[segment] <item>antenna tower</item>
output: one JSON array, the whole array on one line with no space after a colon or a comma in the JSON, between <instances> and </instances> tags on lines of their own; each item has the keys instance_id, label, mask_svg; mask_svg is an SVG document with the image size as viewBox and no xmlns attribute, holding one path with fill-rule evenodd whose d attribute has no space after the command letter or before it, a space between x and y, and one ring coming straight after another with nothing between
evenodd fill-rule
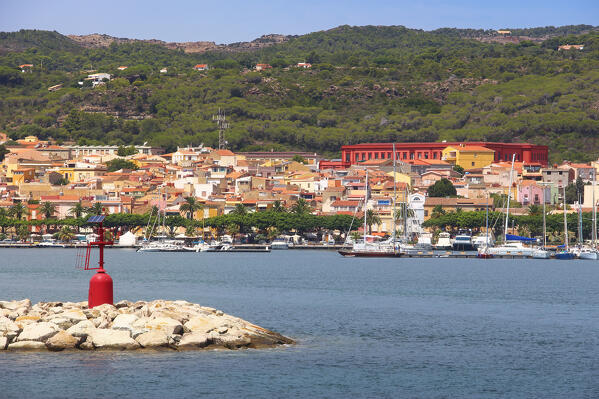
<instances>
[{"instance_id":1,"label":"antenna tower","mask_svg":"<svg viewBox=\"0 0 599 399\"><path fill-rule=\"evenodd\" d=\"M219 131L219 139L218 146L219 150L225 149L227 143L225 140L225 130L229 128L229 124L226 120L225 113L219 107L218 114L213 116L213 120L217 122L217 124Z\"/></svg>"}]
</instances>

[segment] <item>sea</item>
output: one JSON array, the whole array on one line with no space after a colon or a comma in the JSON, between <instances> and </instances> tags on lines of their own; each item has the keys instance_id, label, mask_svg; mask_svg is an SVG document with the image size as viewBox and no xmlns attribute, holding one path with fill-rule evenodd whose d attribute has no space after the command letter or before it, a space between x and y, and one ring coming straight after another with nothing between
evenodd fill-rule
<instances>
[{"instance_id":1,"label":"sea","mask_svg":"<svg viewBox=\"0 0 599 399\"><path fill-rule=\"evenodd\" d=\"M276 331L297 340L297 345L257 350L177 352L138 352L0 353L0 398L194 398L198 397L285 398L598 398L599 390L599 261L579 261L487 259L344 258L330 250L282 250L269 253L140 253L125 249L106 250L106 269L113 278L115 300L181 299L213 307ZM85 301L92 271L76 270L76 250L50 247L46 249L0 249L0 300L29 298L33 301Z\"/></svg>"}]
</instances>

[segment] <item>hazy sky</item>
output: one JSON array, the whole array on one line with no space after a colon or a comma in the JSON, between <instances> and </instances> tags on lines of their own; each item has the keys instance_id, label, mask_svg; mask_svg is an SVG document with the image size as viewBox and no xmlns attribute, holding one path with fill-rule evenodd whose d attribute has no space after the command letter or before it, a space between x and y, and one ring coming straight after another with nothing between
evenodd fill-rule
<instances>
[{"instance_id":1,"label":"hazy sky","mask_svg":"<svg viewBox=\"0 0 599 399\"><path fill-rule=\"evenodd\" d=\"M0 31L15 31L23 28L53 30L66 34L106 33L113 36L146 39L154 38L169 41L213 41L220 43L247 41L268 33L301 34L327 29L340 25L399 25L427 30L443 27L483 28L524 27L578 24L599 25L599 0L572 0L568 1L538 0L372 0L294 0L287 1L267 0L181 1L153 0L140 1L118 0L72 1L68 0L0 0Z\"/></svg>"}]
</instances>

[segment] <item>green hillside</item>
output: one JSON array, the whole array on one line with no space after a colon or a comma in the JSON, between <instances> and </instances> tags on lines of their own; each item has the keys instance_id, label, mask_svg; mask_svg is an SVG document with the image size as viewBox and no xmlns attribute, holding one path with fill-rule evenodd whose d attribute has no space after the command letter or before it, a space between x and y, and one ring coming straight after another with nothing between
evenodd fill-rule
<instances>
[{"instance_id":1,"label":"green hillside","mask_svg":"<svg viewBox=\"0 0 599 399\"><path fill-rule=\"evenodd\" d=\"M489 31L444 29L428 32L396 26L341 27L290 38L287 42L253 51L189 54L146 43L114 44L105 48L86 49L56 32L26 31L0 34L0 49L11 49L0 54L0 128L14 138L30 135L84 143L139 144L147 142L173 149L176 145L197 144L217 145L217 133L211 117L222 107L232 123L226 137L232 150L269 149L305 149L336 157L342 144L377 141L495 140L500 141L526 141L550 145L551 159L590 160L599 157L599 33L594 27L584 26L534 28L518 34L548 38L543 41L524 41L517 44L484 43L471 38L493 34ZM91 69L118 76L107 84L96 88L78 85ZM257 62L268 62L275 68L262 72L248 71ZM556 51L559 44L585 44L584 50ZM195 72L192 65L205 62L214 67L211 71ZM28 62L36 65L31 73L21 73L17 66ZM288 68L303 60L313 63L312 69ZM64 87L52 93L46 88L60 83ZM130 68L118 72L118 65L126 65ZM169 68L165 75L158 72L163 67Z\"/></svg>"}]
</instances>

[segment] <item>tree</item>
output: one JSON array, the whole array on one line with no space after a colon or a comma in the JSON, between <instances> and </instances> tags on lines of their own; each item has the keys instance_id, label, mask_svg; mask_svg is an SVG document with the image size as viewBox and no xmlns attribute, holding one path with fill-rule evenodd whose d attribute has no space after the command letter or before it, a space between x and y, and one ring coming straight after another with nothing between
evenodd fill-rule
<instances>
[{"instance_id":1,"label":"tree","mask_svg":"<svg viewBox=\"0 0 599 399\"><path fill-rule=\"evenodd\" d=\"M4 159L6 154L7 154L10 152L6 147L4 144L0 144L0 161L1 163Z\"/></svg>"},{"instance_id":2,"label":"tree","mask_svg":"<svg viewBox=\"0 0 599 399\"><path fill-rule=\"evenodd\" d=\"M133 170L137 170L138 168L136 164L130 161L124 159L118 158L113 159L113 160L106 162L107 170L108 172L112 172L123 169Z\"/></svg>"},{"instance_id":3,"label":"tree","mask_svg":"<svg viewBox=\"0 0 599 399\"><path fill-rule=\"evenodd\" d=\"M127 147L123 146L119 146L117 153L118 156L123 156L123 157L136 154L138 152L135 146L129 146Z\"/></svg>"},{"instance_id":4,"label":"tree","mask_svg":"<svg viewBox=\"0 0 599 399\"><path fill-rule=\"evenodd\" d=\"M307 163L304 157L298 154L297 154L293 156L292 161L294 161L300 163L305 164Z\"/></svg>"},{"instance_id":5,"label":"tree","mask_svg":"<svg viewBox=\"0 0 599 399\"><path fill-rule=\"evenodd\" d=\"M44 214L45 219L51 219L56 210L56 206L53 203L45 201L47 202L42 203L39 209L40 212Z\"/></svg>"},{"instance_id":6,"label":"tree","mask_svg":"<svg viewBox=\"0 0 599 399\"><path fill-rule=\"evenodd\" d=\"M431 218L436 218L446 214L446 212L443 208L442 205L436 205L433 209L431 214Z\"/></svg>"},{"instance_id":7,"label":"tree","mask_svg":"<svg viewBox=\"0 0 599 399\"><path fill-rule=\"evenodd\" d=\"M272 211L278 213L282 213L286 212L286 211L282 204L280 200L275 200L272 207Z\"/></svg>"},{"instance_id":8,"label":"tree","mask_svg":"<svg viewBox=\"0 0 599 399\"><path fill-rule=\"evenodd\" d=\"M233 215L237 215L242 216L248 214L247 209L243 204L239 203L240 204L236 204L235 209L231 212Z\"/></svg>"},{"instance_id":9,"label":"tree","mask_svg":"<svg viewBox=\"0 0 599 399\"><path fill-rule=\"evenodd\" d=\"M61 230L59 231L58 236L59 240L65 242L69 242L74 238L74 234L71 228L67 226L63 226Z\"/></svg>"},{"instance_id":10,"label":"tree","mask_svg":"<svg viewBox=\"0 0 599 399\"><path fill-rule=\"evenodd\" d=\"M312 209L308 203L304 198L299 198L293 205L291 209L292 212L299 215L303 215L311 213Z\"/></svg>"},{"instance_id":11,"label":"tree","mask_svg":"<svg viewBox=\"0 0 599 399\"><path fill-rule=\"evenodd\" d=\"M457 192L451 181L445 178L442 178L429 187L427 192L429 197L447 197L456 196Z\"/></svg>"},{"instance_id":12,"label":"tree","mask_svg":"<svg viewBox=\"0 0 599 399\"><path fill-rule=\"evenodd\" d=\"M9 208L9 214L19 220L21 220L23 216L27 214L28 212L26 207L20 202L18 202L14 204Z\"/></svg>"},{"instance_id":13,"label":"tree","mask_svg":"<svg viewBox=\"0 0 599 399\"><path fill-rule=\"evenodd\" d=\"M377 224L377 225L381 224L381 219L379 215L375 213L373 209L368 209L366 212L366 223L368 227L369 231L368 233L371 234L372 232L372 226L373 224Z\"/></svg>"},{"instance_id":14,"label":"tree","mask_svg":"<svg viewBox=\"0 0 599 399\"><path fill-rule=\"evenodd\" d=\"M453 170L458 173L462 175L464 175L465 170L464 169L462 166L458 165L454 165Z\"/></svg>"},{"instance_id":15,"label":"tree","mask_svg":"<svg viewBox=\"0 0 599 399\"><path fill-rule=\"evenodd\" d=\"M101 215L103 212L103 206L101 202L94 202L94 204L86 210L91 214L96 215Z\"/></svg>"},{"instance_id":16,"label":"tree","mask_svg":"<svg viewBox=\"0 0 599 399\"><path fill-rule=\"evenodd\" d=\"M202 204L197 201L195 197L191 196L189 196L185 198L185 202L184 203L180 205L180 211L188 213L187 214L187 218L189 219L193 219L193 216L195 212L203 209L203 208Z\"/></svg>"},{"instance_id":17,"label":"tree","mask_svg":"<svg viewBox=\"0 0 599 399\"><path fill-rule=\"evenodd\" d=\"M529 215L536 216L542 214L542 210L541 206L533 204L528 207L528 211Z\"/></svg>"},{"instance_id":18,"label":"tree","mask_svg":"<svg viewBox=\"0 0 599 399\"><path fill-rule=\"evenodd\" d=\"M77 204L76 204L71 208L68 211L69 214L74 216L79 219L79 217L80 219L85 211L85 209L82 204L80 200Z\"/></svg>"}]
</instances>

